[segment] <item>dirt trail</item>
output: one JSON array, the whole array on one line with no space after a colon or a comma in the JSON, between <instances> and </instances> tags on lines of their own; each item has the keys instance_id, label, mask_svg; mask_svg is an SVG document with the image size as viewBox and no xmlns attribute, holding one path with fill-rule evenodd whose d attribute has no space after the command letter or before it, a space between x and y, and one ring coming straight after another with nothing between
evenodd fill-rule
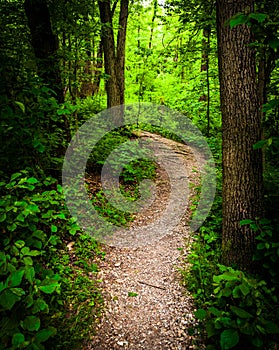
<instances>
[{"instance_id":1,"label":"dirt trail","mask_svg":"<svg viewBox=\"0 0 279 350\"><path fill-rule=\"evenodd\" d=\"M183 220L172 228L169 222L164 222L162 226L152 225L153 222L160 218L166 209L166 204L171 202L170 198L173 193L170 176L163 169L159 168L156 182L157 192L155 201L148 209L138 215L132 227L143 242L145 232L152 230L154 240L146 239L146 244L133 245L128 242L128 247L117 246L118 242L126 241L126 233L112 246L106 245L104 249L106 256L100 267L100 272L98 278L102 279L102 284L105 301L105 311L100 323L97 327L97 335L86 344L87 349L101 350L124 349L136 350L141 349L149 350L172 349L203 349L201 342L197 347L198 337L191 334L195 323L193 301L181 284L181 279L178 270L182 265L191 239L187 222L189 218L189 209L184 208ZM191 170L198 167L193 153L190 147L147 132L141 132L141 138L155 141L155 155L164 158L169 158L165 147L158 147L158 142L175 152L177 159L171 154L167 168L172 167L171 174L184 174L187 183L198 183L197 174ZM177 210L177 201L180 206L184 204L179 202L179 193L176 193L170 206L169 212ZM164 224L172 229L161 232ZM181 169L181 161L184 166L184 170ZM173 181L179 181L176 177ZM146 225L150 228L146 231Z\"/></svg>"}]
</instances>

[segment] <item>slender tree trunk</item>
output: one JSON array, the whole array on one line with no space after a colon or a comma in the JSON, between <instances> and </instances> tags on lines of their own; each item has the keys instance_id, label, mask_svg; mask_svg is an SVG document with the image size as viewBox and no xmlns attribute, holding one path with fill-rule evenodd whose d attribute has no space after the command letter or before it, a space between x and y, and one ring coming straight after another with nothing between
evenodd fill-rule
<instances>
[{"instance_id":1,"label":"slender tree trunk","mask_svg":"<svg viewBox=\"0 0 279 350\"><path fill-rule=\"evenodd\" d=\"M103 49L102 38L99 43L98 50L97 49L96 63L94 63L93 77L93 81L92 96L93 96L99 91L101 75L101 70L103 66Z\"/></svg>"},{"instance_id":2,"label":"slender tree trunk","mask_svg":"<svg viewBox=\"0 0 279 350\"><path fill-rule=\"evenodd\" d=\"M154 0L154 4L153 15L151 23L150 36L148 46L149 49L153 48L152 47L153 36L154 30L155 20L157 15L158 3L158 1L156 0Z\"/></svg>"},{"instance_id":3,"label":"slender tree trunk","mask_svg":"<svg viewBox=\"0 0 279 350\"><path fill-rule=\"evenodd\" d=\"M82 69L83 71L80 78L81 82L80 90L79 93L79 97L84 98L88 96L91 96L93 92L93 67L91 55L91 50L87 49L89 50L86 50L86 59L84 63L84 67ZM85 40L89 43L90 41L87 39Z\"/></svg>"},{"instance_id":4,"label":"slender tree trunk","mask_svg":"<svg viewBox=\"0 0 279 350\"><path fill-rule=\"evenodd\" d=\"M64 98L59 62L57 55L58 45L58 38L53 32L51 27L50 14L47 5L46 0L25 0L24 7L25 5L25 12L28 20L28 24L30 29L32 45L34 50L35 56L37 59L38 74L46 85L47 83L56 94L57 102L63 102Z\"/></svg>"},{"instance_id":5,"label":"slender tree trunk","mask_svg":"<svg viewBox=\"0 0 279 350\"><path fill-rule=\"evenodd\" d=\"M254 0L217 0L217 21L218 43L219 71L223 132L223 223L222 250L223 264L234 265L241 269L252 270L252 258L255 246L255 234L248 225L239 226L242 219L253 219L262 217L263 213L262 155L260 150L253 150L253 146L261 137L261 114L257 86L256 61L254 49L249 45L253 40L251 29L245 25L239 25L232 29L225 23L236 13L248 13L253 11Z\"/></svg>"},{"instance_id":6,"label":"slender tree trunk","mask_svg":"<svg viewBox=\"0 0 279 350\"><path fill-rule=\"evenodd\" d=\"M206 84L207 90L206 94L205 94L201 96L200 97L199 101L206 101L207 103L206 115L207 125L207 136L209 136L210 132L210 91L209 70L209 62L210 44L211 26L206 26L203 31L202 50L202 55L201 72L205 71L206 73Z\"/></svg>"}]
</instances>

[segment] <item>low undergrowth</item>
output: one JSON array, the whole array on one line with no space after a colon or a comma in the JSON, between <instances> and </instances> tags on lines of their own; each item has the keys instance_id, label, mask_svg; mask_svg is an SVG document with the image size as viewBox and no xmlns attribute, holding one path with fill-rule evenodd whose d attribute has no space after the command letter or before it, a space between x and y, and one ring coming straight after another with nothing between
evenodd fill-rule
<instances>
[{"instance_id":1,"label":"low undergrowth","mask_svg":"<svg viewBox=\"0 0 279 350\"><path fill-rule=\"evenodd\" d=\"M254 258L259 267L257 273L251 274L221 264L221 229L222 225L221 200L221 172L217 162L218 183L215 200L210 214L204 224L194 238L191 251L187 259L188 267L181 272L185 285L194 297L197 309L195 314L199 322L198 330L204 341L208 350L245 349L253 349L274 350L278 348L279 340L279 303L278 299L279 291L279 275L278 271L279 253L279 247L278 226L276 222L265 219L259 220L244 220L241 225L250 225L256 234L257 243Z\"/></svg>"},{"instance_id":2,"label":"low undergrowth","mask_svg":"<svg viewBox=\"0 0 279 350\"><path fill-rule=\"evenodd\" d=\"M189 258L190 266L183 274L186 287L191 291L195 299L197 307L196 316L199 321L199 330L205 340L208 350L227 349L275 349L278 343L279 326L278 287L279 278L277 269L279 258L279 242L275 238L269 222L263 219L258 223L251 223L259 231L257 249L255 255L255 260L261 260L262 270L257 274L252 275L220 264L221 252L219 231L216 226L203 226L193 244Z\"/></svg>"},{"instance_id":3,"label":"low undergrowth","mask_svg":"<svg viewBox=\"0 0 279 350\"><path fill-rule=\"evenodd\" d=\"M143 189L140 185L145 179L154 180L156 176L156 171L157 165L152 159L152 153L140 145L140 139L136 138L130 129L121 129L106 134L95 146L93 151L89 158L87 165L87 175L86 184L88 193L95 210L106 220L117 226L126 226L134 219L135 215L124 209L126 208L121 209L121 201L123 200L132 203L141 198ZM116 181L116 186L108 190L104 191L103 186L103 178L101 178L101 174L104 164L106 167L105 175L107 176L108 181ZM113 151L124 144L120 152L110 159L109 165L106 160ZM120 199L117 207L110 202L109 196L116 198L115 195ZM94 181L89 180L93 173Z\"/></svg>"},{"instance_id":4,"label":"low undergrowth","mask_svg":"<svg viewBox=\"0 0 279 350\"><path fill-rule=\"evenodd\" d=\"M0 264L0 304L1 326L0 349L15 349L74 348L77 343L81 343L85 334L92 332L92 327L101 307L102 301L96 278L97 266L95 262L102 255L96 242L92 239L83 237L74 219L70 217L65 205L61 187L56 179L50 177L46 177L39 171L35 174L29 170L23 170L14 174L8 179L2 174L3 180L0 184L1 199L0 204L1 243ZM72 254L69 250L70 246L74 246Z\"/></svg>"}]
</instances>

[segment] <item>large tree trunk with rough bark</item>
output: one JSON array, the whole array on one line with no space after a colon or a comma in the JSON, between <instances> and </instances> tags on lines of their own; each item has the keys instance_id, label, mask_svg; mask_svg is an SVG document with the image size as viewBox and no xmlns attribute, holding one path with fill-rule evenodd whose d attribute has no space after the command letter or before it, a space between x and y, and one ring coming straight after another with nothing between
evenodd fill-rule
<instances>
[{"instance_id":1,"label":"large tree trunk with rough bark","mask_svg":"<svg viewBox=\"0 0 279 350\"><path fill-rule=\"evenodd\" d=\"M57 58L58 43L58 39L52 30L49 11L45 0L25 0L24 6L29 28L30 28L31 40L37 62L38 71L38 75L43 81L46 84L54 91L58 102L63 102L64 99L63 94L63 90L58 57Z\"/></svg>"},{"instance_id":2,"label":"large tree trunk with rough bark","mask_svg":"<svg viewBox=\"0 0 279 350\"><path fill-rule=\"evenodd\" d=\"M251 29L245 25L239 25L231 29L226 22L237 13L248 13L253 11L254 0L217 0L217 9L218 50L219 60L219 71L223 132L223 222L222 251L223 263L247 270L252 270L252 258L255 246L255 232L247 225L240 226L240 221L246 219L253 219L262 217L263 213L262 155L260 150L253 150L253 146L261 137L261 118L260 103L257 88L256 58L254 49L249 44L254 41Z\"/></svg>"},{"instance_id":3,"label":"large tree trunk with rough bark","mask_svg":"<svg viewBox=\"0 0 279 350\"><path fill-rule=\"evenodd\" d=\"M107 99L107 107L109 108L124 104L125 74L125 53L126 33L128 14L128 0L121 0L120 4L119 25L117 40L117 45L115 45L113 26L112 22L113 12L115 12L111 8L110 0L103 0L98 2L100 14L100 18L102 23L102 41L104 54L105 72L108 76L106 83Z\"/></svg>"}]
</instances>

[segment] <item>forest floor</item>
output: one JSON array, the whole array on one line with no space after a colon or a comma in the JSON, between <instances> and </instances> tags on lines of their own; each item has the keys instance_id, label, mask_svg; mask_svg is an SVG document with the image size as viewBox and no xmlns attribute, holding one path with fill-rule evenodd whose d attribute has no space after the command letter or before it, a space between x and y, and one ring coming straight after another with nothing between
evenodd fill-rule
<instances>
[{"instance_id":1,"label":"forest floor","mask_svg":"<svg viewBox=\"0 0 279 350\"><path fill-rule=\"evenodd\" d=\"M111 245L104 245L105 260L100 262L100 271L97 278L101 280L101 286L105 302L104 312L96 331L96 335L86 342L85 348L97 350L128 349L134 350L141 349L149 350L172 349L204 349L203 344L195 329L197 322L194 315L195 308L192 298L183 285L179 268L185 268L186 259L191 242L189 231L189 219L191 212L188 205L182 218L178 224L170 230L156 232L158 225L152 226L152 222L164 214L172 190L169 175L164 169L158 166L156 181L156 196L152 205L146 210L138 214L131 228L145 235L147 224L151 229L155 240L146 239L145 244L122 246L113 241ZM162 143L173 150L177 156L178 162L173 156L169 158L168 168L175 174L182 176L181 161L184 167L183 171L187 173L187 181L191 183L190 197L194 195L194 187L199 184L198 166L193 152L189 146L146 132L142 132L140 137ZM157 148L155 153L164 153L159 155L168 158L165 147ZM172 203L169 209L175 211L177 203ZM171 225L166 221L166 227Z\"/></svg>"}]
</instances>

